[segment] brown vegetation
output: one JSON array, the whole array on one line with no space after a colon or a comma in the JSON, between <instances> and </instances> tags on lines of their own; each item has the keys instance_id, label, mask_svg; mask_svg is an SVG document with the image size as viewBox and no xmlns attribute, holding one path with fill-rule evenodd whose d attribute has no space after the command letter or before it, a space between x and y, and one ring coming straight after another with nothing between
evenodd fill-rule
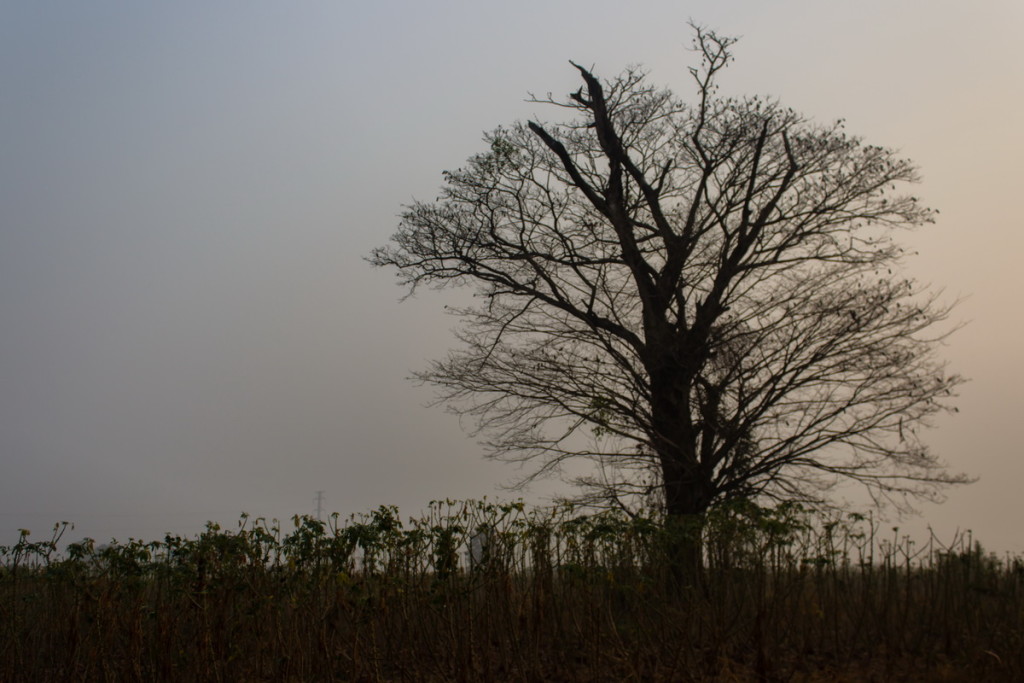
<instances>
[{"instance_id":1,"label":"brown vegetation","mask_svg":"<svg viewBox=\"0 0 1024 683\"><path fill-rule=\"evenodd\" d=\"M713 513L703 526L705 557L699 579L681 588L664 562L665 534L658 521L607 513L584 515L571 508L529 511L520 504L444 503L404 525L392 507L341 524L297 516L294 530L285 535L276 524L244 517L234 532L210 525L201 536L96 547L89 539L56 552L62 526L51 541L31 542L26 531L15 545L0 548L0 680L466 680L822 681L829 680L1024 680L1024 566L1018 558L995 559L965 536L946 548L933 539L920 548L894 530L882 535L877 522L855 515L812 517L793 505L767 510L748 504ZM475 534L486 541L471 562L465 550Z\"/></svg>"}]
</instances>

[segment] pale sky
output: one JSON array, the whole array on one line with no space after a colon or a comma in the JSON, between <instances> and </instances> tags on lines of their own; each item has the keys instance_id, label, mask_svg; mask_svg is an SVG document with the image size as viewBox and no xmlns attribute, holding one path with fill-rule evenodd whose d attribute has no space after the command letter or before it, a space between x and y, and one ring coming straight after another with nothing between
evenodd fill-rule
<instances>
[{"instance_id":1,"label":"pale sky","mask_svg":"<svg viewBox=\"0 0 1024 683\"><path fill-rule=\"evenodd\" d=\"M925 438L953 469L980 477L976 484L951 490L945 505L920 505L923 517L899 523L918 532L930 523L942 538L967 528L992 549L1024 552L1021 445L1024 369L1021 354L1024 227L1020 218L1024 149L1024 4L1017 0L819 0L483 2L96 2L0 2L0 544L12 544L23 526L40 540L59 519L77 524L67 539L161 538L164 532L195 534L208 519L232 526L242 511L279 519L313 511L314 491L325 490L325 508L345 515L393 503L412 516L434 498L512 497L498 487L516 477L515 468L482 460L478 444L406 376L453 345L445 295L425 293L403 303L392 273L372 270L362 258L392 235L403 203L436 196L442 173L483 148L482 132L521 119L559 116L525 100L528 93L563 95L579 87L571 58L610 78L629 64L645 64L654 82L691 96L688 18L741 39L721 84L729 94L765 94L823 123L844 117L849 132L900 151L920 166L924 182L913 191L940 212L938 223L907 236L909 273L962 300L955 320L967 323L941 351L953 370L972 379L961 391L958 414L940 419ZM531 501L565 490L553 481L526 494Z\"/></svg>"}]
</instances>

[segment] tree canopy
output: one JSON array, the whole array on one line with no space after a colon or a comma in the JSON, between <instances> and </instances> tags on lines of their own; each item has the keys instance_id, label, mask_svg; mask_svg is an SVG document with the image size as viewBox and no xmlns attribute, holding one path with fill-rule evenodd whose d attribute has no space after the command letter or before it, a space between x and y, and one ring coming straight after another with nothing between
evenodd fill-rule
<instances>
[{"instance_id":1,"label":"tree canopy","mask_svg":"<svg viewBox=\"0 0 1024 683\"><path fill-rule=\"evenodd\" d=\"M496 129L484 138L490 147L458 170L445 172L440 198L408 206L390 244L372 252L371 264L396 268L404 286L471 287L476 303L456 309L460 347L419 374L455 412L475 419L491 456L535 462L534 475L556 470L570 458L595 461L594 474L581 479L592 499L625 504L632 496L654 497L669 515L691 515L734 497L823 501L829 488L843 479L862 483L878 498L902 501L907 496L932 495L965 477L949 473L919 437L919 429L949 404L960 379L935 354L950 309L936 293L899 273L904 251L894 239L899 230L929 223L935 214L902 189L919 178L912 162L846 133L842 121L820 126L771 99L721 97L715 85L735 41L696 27L694 45L701 65L690 69L698 93L691 103L652 85L638 68L605 82L577 64L583 86L565 99L534 98L569 115L558 124L530 121Z\"/></svg>"}]
</instances>

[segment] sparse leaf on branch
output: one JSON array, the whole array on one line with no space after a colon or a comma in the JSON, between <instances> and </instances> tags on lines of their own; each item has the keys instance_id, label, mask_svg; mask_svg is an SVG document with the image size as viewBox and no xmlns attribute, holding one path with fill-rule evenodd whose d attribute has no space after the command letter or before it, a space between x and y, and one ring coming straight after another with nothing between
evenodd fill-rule
<instances>
[{"instance_id":1,"label":"sparse leaf on branch","mask_svg":"<svg viewBox=\"0 0 1024 683\"><path fill-rule=\"evenodd\" d=\"M919 178L911 161L845 133L842 121L820 126L769 98L720 98L716 85L735 41L697 27L695 42L702 65L691 70L699 95L690 103L654 86L635 68L607 82L575 63L584 83L564 101L542 100L574 115L561 124L531 121L500 128L485 138L489 149L449 173L439 201L409 205L391 244L373 251L371 263L395 268L404 286L471 286L481 303L458 309L460 347L419 374L455 412L474 418L491 456L537 463L533 477L559 470L567 461L592 460L598 474L585 477L591 498L626 505L653 496L670 516L695 515L729 499L826 500L827 489L840 480L860 481L880 500L937 495L943 486L967 479L947 472L915 430L946 409L960 381L934 353L951 307L913 280L902 278L897 230L929 224L935 214L900 189Z\"/></svg>"}]
</instances>

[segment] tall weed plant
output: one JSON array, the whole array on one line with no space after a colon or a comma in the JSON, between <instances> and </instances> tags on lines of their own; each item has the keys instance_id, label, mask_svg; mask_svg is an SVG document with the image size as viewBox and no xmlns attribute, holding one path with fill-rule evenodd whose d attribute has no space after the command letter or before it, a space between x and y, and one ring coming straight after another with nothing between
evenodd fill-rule
<instances>
[{"instance_id":1,"label":"tall weed plant","mask_svg":"<svg viewBox=\"0 0 1024 683\"><path fill-rule=\"evenodd\" d=\"M211 523L196 537L97 545L91 538L59 548L69 524L59 524L44 542L23 531L14 544L0 547L0 680L665 680L1024 680L1024 564L1019 557L989 555L969 534L918 543L866 515L813 513L791 504L767 508L747 502L716 510L690 529L668 531L658 518L572 507L527 508L523 503L436 501L424 515L403 520L394 506L344 520L297 516L288 524L243 516L232 530ZM699 533L703 558L694 576L681 583L670 562L671 533Z\"/></svg>"}]
</instances>

